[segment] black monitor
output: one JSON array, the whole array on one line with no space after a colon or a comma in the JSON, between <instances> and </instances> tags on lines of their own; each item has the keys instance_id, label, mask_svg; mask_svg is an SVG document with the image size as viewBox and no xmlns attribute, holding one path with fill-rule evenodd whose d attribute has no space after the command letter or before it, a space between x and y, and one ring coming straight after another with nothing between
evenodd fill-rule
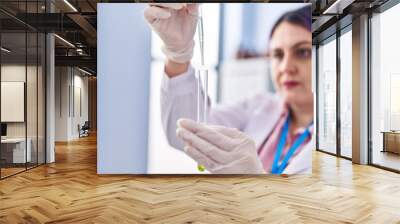
<instances>
[{"instance_id":1,"label":"black monitor","mask_svg":"<svg viewBox=\"0 0 400 224\"><path fill-rule=\"evenodd\" d=\"M7 124L5 123L1 123L1 136L7 136Z\"/></svg>"}]
</instances>

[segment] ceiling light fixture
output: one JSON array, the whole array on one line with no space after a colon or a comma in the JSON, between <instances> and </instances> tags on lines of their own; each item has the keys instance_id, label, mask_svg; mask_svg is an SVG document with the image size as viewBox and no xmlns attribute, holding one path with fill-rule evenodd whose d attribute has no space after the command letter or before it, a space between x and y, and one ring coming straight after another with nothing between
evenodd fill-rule
<instances>
[{"instance_id":1,"label":"ceiling light fixture","mask_svg":"<svg viewBox=\"0 0 400 224\"><path fill-rule=\"evenodd\" d=\"M344 9L346 8L354 2L356 0L336 0L333 4L326 9L322 14L326 15L329 14L342 14Z\"/></svg>"},{"instance_id":2,"label":"ceiling light fixture","mask_svg":"<svg viewBox=\"0 0 400 224\"><path fill-rule=\"evenodd\" d=\"M4 47L1 47L1 49L0 47L1 51L3 51L7 53L10 53L12 51Z\"/></svg>"},{"instance_id":3,"label":"ceiling light fixture","mask_svg":"<svg viewBox=\"0 0 400 224\"><path fill-rule=\"evenodd\" d=\"M60 36L56 34L53 35L62 41L66 44L73 48L75 48L75 45L65 39Z\"/></svg>"},{"instance_id":4,"label":"ceiling light fixture","mask_svg":"<svg viewBox=\"0 0 400 224\"><path fill-rule=\"evenodd\" d=\"M92 76L92 73L89 72L85 70L78 67L78 71L79 70L84 73L90 76Z\"/></svg>"},{"instance_id":5,"label":"ceiling light fixture","mask_svg":"<svg viewBox=\"0 0 400 224\"><path fill-rule=\"evenodd\" d=\"M83 49L79 48L77 48L76 51L78 54L79 55L83 55Z\"/></svg>"},{"instance_id":6,"label":"ceiling light fixture","mask_svg":"<svg viewBox=\"0 0 400 224\"><path fill-rule=\"evenodd\" d=\"M69 0L64 0L64 3L68 5L74 12L78 12L78 10L69 2L67 1Z\"/></svg>"}]
</instances>

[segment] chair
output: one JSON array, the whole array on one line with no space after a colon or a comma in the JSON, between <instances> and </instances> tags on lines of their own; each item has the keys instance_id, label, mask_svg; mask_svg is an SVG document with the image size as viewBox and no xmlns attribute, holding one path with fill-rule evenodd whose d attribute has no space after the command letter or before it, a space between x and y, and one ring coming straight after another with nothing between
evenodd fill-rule
<instances>
[{"instance_id":1,"label":"chair","mask_svg":"<svg viewBox=\"0 0 400 224\"><path fill-rule=\"evenodd\" d=\"M89 131L90 127L89 121L85 121L85 122L81 127L78 123L79 138L83 137L87 137L89 135Z\"/></svg>"}]
</instances>

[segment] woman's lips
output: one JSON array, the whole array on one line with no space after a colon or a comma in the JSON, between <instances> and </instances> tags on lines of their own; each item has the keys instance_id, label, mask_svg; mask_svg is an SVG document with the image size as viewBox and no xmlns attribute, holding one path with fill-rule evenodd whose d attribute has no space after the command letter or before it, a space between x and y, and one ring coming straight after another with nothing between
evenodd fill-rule
<instances>
[{"instance_id":1,"label":"woman's lips","mask_svg":"<svg viewBox=\"0 0 400 224\"><path fill-rule=\"evenodd\" d=\"M289 89L292 88L297 87L300 83L296 81L286 81L283 83L284 87L285 87Z\"/></svg>"}]
</instances>

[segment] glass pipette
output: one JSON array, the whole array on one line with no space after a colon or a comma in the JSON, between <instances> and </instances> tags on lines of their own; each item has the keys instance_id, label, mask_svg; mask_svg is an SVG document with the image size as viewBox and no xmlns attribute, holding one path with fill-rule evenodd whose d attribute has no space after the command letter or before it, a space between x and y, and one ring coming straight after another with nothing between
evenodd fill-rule
<instances>
[{"instance_id":1,"label":"glass pipette","mask_svg":"<svg viewBox=\"0 0 400 224\"><path fill-rule=\"evenodd\" d=\"M207 123L208 109L208 71L206 67L205 68L204 57L204 40L203 23L203 19L201 6L199 6L198 25L197 29L198 33L200 50L201 58L201 65L197 72L197 122L200 122ZM206 168L202 165L198 164L198 170L203 172ZM201 97L203 96L203 107L203 111L201 111ZM203 95L202 94L202 85L203 87Z\"/></svg>"}]
</instances>

